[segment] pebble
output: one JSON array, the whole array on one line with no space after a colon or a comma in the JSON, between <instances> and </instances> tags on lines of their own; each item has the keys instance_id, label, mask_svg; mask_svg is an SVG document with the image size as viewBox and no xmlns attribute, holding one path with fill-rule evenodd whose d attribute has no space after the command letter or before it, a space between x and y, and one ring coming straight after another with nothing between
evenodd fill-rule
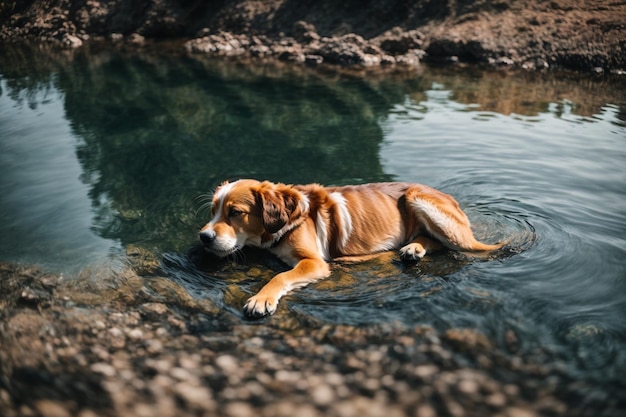
<instances>
[{"instance_id":1,"label":"pebble","mask_svg":"<svg viewBox=\"0 0 626 417\"><path fill-rule=\"evenodd\" d=\"M302 377L299 373L286 370L278 370L275 375L275 377L276 381L290 384L295 383Z\"/></svg>"},{"instance_id":2,"label":"pebble","mask_svg":"<svg viewBox=\"0 0 626 417\"><path fill-rule=\"evenodd\" d=\"M124 347L126 342L125 341L125 337L123 333L119 328L115 327L108 329L109 343L110 343L112 347L120 349Z\"/></svg>"},{"instance_id":3,"label":"pebble","mask_svg":"<svg viewBox=\"0 0 626 417\"><path fill-rule=\"evenodd\" d=\"M139 311L141 315L149 319L153 320L157 320L161 317L166 315L168 313L168 309L166 305L161 303L145 303L140 306Z\"/></svg>"},{"instance_id":4,"label":"pebble","mask_svg":"<svg viewBox=\"0 0 626 417\"><path fill-rule=\"evenodd\" d=\"M233 356L229 355L222 355L217 357L215 362L217 366L221 368L224 372L229 373L235 373L238 368L238 362Z\"/></svg>"},{"instance_id":5,"label":"pebble","mask_svg":"<svg viewBox=\"0 0 626 417\"><path fill-rule=\"evenodd\" d=\"M504 394L500 393L495 393L490 395L485 398L485 402L492 407L497 408L501 408L505 406L507 402L506 396Z\"/></svg>"},{"instance_id":6,"label":"pebble","mask_svg":"<svg viewBox=\"0 0 626 417\"><path fill-rule=\"evenodd\" d=\"M420 365L422 366L417 366L414 371L414 374L418 377L422 379L428 379L432 378L435 374L439 372L439 368L437 366L431 365Z\"/></svg>"},{"instance_id":7,"label":"pebble","mask_svg":"<svg viewBox=\"0 0 626 417\"><path fill-rule=\"evenodd\" d=\"M506 417L537 417L536 413L530 410L522 408L514 407L510 407L505 410L505 413Z\"/></svg>"},{"instance_id":8,"label":"pebble","mask_svg":"<svg viewBox=\"0 0 626 417\"><path fill-rule=\"evenodd\" d=\"M339 386L343 384L344 382L344 377L340 374L336 372L330 372L325 375L325 381L329 384L333 386Z\"/></svg>"},{"instance_id":9,"label":"pebble","mask_svg":"<svg viewBox=\"0 0 626 417\"><path fill-rule=\"evenodd\" d=\"M90 409L83 409L78 413L77 417L99 417L99 415L94 411Z\"/></svg>"},{"instance_id":10,"label":"pebble","mask_svg":"<svg viewBox=\"0 0 626 417\"><path fill-rule=\"evenodd\" d=\"M175 385L174 390L175 393L191 406L195 408L207 411L215 409L215 404L212 398L211 392L206 388L202 386L198 386L184 381Z\"/></svg>"},{"instance_id":11,"label":"pebble","mask_svg":"<svg viewBox=\"0 0 626 417\"><path fill-rule=\"evenodd\" d=\"M225 415L228 417L258 417L258 413L252 408L252 406L247 403L241 402L232 402L227 404L224 408Z\"/></svg>"},{"instance_id":12,"label":"pebble","mask_svg":"<svg viewBox=\"0 0 626 417\"><path fill-rule=\"evenodd\" d=\"M464 379L458 383L457 388L458 390L464 394L469 395L473 395L477 394L479 390L479 386L478 382L474 380Z\"/></svg>"},{"instance_id":13,"label":"pebble","mask_svg":"<svg viewBox=\"0 0 626 417\"><path fill-rule=\"evenodd\" d=\"M415 417L437 417L437 413L436 411L431 405L427 404L420 404L416 409L415 413Z\"/></svg>"},{"instance_id":14,"label":"pebble","mask_svg":"<svg viewBox=\"0 0 626 417\"><path fill-rule=\"evenodd\" d=\"M153 339L151 339L146 341L146 352L149 354L154 355L159 353L163 351L163 345L159 340Z\"/></svg>"},{"instance_id":15,"label":"pebble","mask_svg":"<svg viewBox=\"0 0 626 417\"><path fill-rule=\"evenodd\" d=\"M156 371L161 373L162 374L169 373L169 372L172 367L172 362L169 360L165 359L161 359L155 360L149 359L147 360L146 361L146 365L152 368Z\"/></svg>"},{"instance_id":16,"label":"pebble","mask_svg":"<svg viewBox=\"0 0 626 417\"><path fill-rule=\"evenodd\" d=\"M112 377L115 376L116 372L115 368L109 364L107 363L98 362L91 365L90 368L92 371L103 375L108 377Z\"/></svg>"},{"instance_id":17,"label":"pebble","mask_svg":"<svg viewBox=\"0 0 626 417\"><path fill-rule=\"evenodd\" d=\"M325 385L320 385L313 388L311 392L311 397L314 403L321 406L325 406L331 404L335 399L335 395L333 391L329 386Z\"/></svg>"},{"instance_id":18,"label":"pebble","mask_svg":"<svg viewBox=\"0 0 626 417\"><path fill-rule=\"evenodd\" d=\"M134 405L133 410L133 414L137 417L152 417L155 415L156 411L153 406L148 404L143 403L139 403Z\"/></svg>"},{"instance_id":19,"label":"pebble","mask_svg":"<svg viewBox=\"0 0 626 417\"><path fill-rule=\"evenodd\" d=\"M39 400L35 402L35 408L42 417L71 417L71 413L61 404L57 402L50 400Z\"/></svg>"},{"instance_id":20,"label":"pebble","mask_svg":"<svg viewBox=\"0 0 626 417\"><path fill-rule=\"evenodd\" d=\"M132 340L135 341L142 340L143 338L143 331L140 329L136 328L127 332L128 337Z\"/></svg>"},{"instance_id":21,"label":"pebble","mask_svg":"<svg viewBox=\"0 0 626 417\"><path fill-rule=\"evenodd\" d=\"M457 402L449 398L444 402L445 407L450 415L453 417L463 417L467 414L466 413L463 407Z\"/></svg>"},{"instance_id":22,"label":"pebble","mask_svg":"<svg viewBox=\"0 0 626 417\"><path fill-rule=\"evenodd\" d=\"M195 354L191 355L186 355L179 358L179 363L182 368L189 370L197 370L200 365L201 359L199 355Z\"/></svg>"},{"instance_id":23,"label":"pebble","mask_svg":"<svg viewBox=\"0 0 626 417\"><path fill-rule=\"evenodd\" d=\"M191 379L193 376L190 371L187 370L180 367L175 367L170 370L170 375L174 378L180 380L178 381L183 381Z\"/></svg>"}]
</instances>

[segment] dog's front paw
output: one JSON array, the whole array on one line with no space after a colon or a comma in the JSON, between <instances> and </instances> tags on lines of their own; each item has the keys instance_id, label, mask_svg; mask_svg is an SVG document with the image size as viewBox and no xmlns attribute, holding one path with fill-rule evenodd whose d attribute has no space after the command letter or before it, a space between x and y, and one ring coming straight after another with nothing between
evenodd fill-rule
<instances>
[{"instance_id":1,"label":"dog's front paw","mask_svg":"<svg viewBox=\"0 0 626 417\"><path fill-rule=\"evenodd\" d=\"M274 314L277 308L278 300L273 297L257 294L249 299L246 303L243 308L244 313L248 318L257 319L261 318L268 315Z\"/></svg>"},{"instance_id":2,"label":"dog's front paw","mask_svg":"<svg viewBox=\"0 0 626 417\"><path fill-rule=\"evenodd\" d=\"M426 254L426 250L422 244L416 243L410 243L400 249L399 254L402 261L413 262L421 260Z\"/></svg>"}]
</instances>

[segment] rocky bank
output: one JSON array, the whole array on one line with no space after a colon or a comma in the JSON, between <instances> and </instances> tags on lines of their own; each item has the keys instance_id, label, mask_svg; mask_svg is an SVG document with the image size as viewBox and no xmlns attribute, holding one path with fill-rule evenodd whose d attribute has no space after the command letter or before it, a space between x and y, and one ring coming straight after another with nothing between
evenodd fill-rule
<instances>
[{"instance_id":1,"label":"rocky bank","mask_svg":"<svg viewBox=\"0 0 626 417\"><path fill-rule=\"evenodd\" d=\"M396 0L335 2L330 0L312 1L273 0L269 1L231 0L212 2L201 0L176 1L172 0L109 0L13 0L0 3L0 39L4 42L28 40L54 43L71 48L79 47L86 42L105 41L137 46L159 39L180 39L191 53L280 60L309 65L372 66L376 67L415 66L421 61L469 62L530 69L542 69L556 67L597 72L622 72L626 70L626 6L623 2L562 0L545 1L541 0L417 0L410 2Z\"/></svg>"},{"instance_id":2,"label":"rocky bank","mask_svg":"<svg viewBox=\"0 0 626 417\"><path fill-rule=\"evenodd\" d=\"M173 280L163 276L159 266L150 259L129 254L140 262L133 268L114 274L99 275L89 270L81 278L68 280L33 267L0 263L0 409L4 417L183 416L267 417L360 416L463 417L492 415L514 417L555 416L616 416L626 410L623 381L617 381L610 388L595 386L593 381L576 378L559 358L542 349L524 352L513 329L498 343L475 329L461 328L438 331L430 327L383 324L360 327L317 323L293 314L279 314L259 322L246 322L238 312L192 296Z\"/></svg>"}]
</instances>

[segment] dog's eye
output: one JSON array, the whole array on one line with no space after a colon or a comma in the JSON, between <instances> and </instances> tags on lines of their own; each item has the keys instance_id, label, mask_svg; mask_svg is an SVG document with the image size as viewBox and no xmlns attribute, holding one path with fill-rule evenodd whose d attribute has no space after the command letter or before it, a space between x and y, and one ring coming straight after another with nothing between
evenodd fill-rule
<instances>
[{"instance_id":1,"label":"dog's eye","mask_svg":"<svg viewBox=\"0 0 626 417\"><path fill-rule=\"evenodd\" d=\"M235 217L239 216L244 213L242 211L237 209L233 207L232 206L229 210L229 214L228 212L229 217Z\"/></svg>"}]
</instances>

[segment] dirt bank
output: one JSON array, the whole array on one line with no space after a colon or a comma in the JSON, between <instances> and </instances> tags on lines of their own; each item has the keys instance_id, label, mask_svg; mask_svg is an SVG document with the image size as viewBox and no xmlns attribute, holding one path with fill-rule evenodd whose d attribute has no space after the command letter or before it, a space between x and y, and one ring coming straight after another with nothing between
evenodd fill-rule
<instances>
[{"instance_id":1,"label":"dirt bank","mask_svg":"<svg viewBox=\"0 0 626 417\"><path fill-rule=\"evenodd\" d=\"M187 39L186 48L195 53L277 59L311 65L328 64L347 66L357 65L374 66L416 65L422 60L455 62L461 61L539 69L555 67L598 72L626 70L626 6L623 2L560 0L549 1L533 0L420 0L405 2L399 0L334 2L329 0L315 1L276 0L263 2L226 0L220 2L159 0L109 1L79 0L15 0L0 4L0 38L4 41L32 40L57 43L66 47L79 47L86 41L103 40L138 45L155 39L176 38Z\"/></svg>"}]
</instances>

